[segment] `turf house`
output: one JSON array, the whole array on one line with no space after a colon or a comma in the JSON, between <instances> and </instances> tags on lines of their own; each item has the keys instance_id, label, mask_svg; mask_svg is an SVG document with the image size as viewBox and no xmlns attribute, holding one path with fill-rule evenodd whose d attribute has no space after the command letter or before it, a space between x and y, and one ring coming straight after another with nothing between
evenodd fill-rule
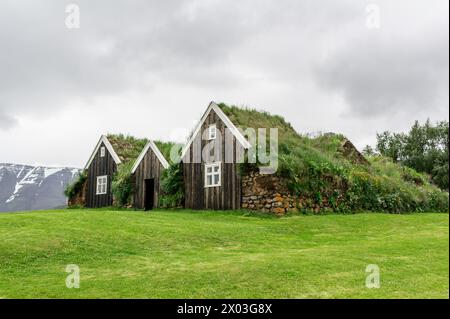
<instances>
[{"instance_id":1,"label":"turf house","mask_svg":"<svg viewBox=\"0 0 450 319\"><path fill-rule=\"evenodd\" d=\"M350 212L358 210L395 212L426 211L448 211L448 193L431 184L428 176L394 163L390 159L379 156L365 158L347 138L340 134L328 133L320 134L314 138L300 134L282 117L253 109L233 106L211 102L184 147L181 155L184 186L184 207L191 209L241 209L254 210L282 215L288 213ZM278 128L278 167L275 174L263 174L259 169L262 165L258 158L255 163L248 163L249 152L253 146L243 134L247 128ZM227 138L232 146L230 152L224 145ZM236 160L241 156L246 159L243 164ZM223 137L218 143L214 142L217 136ZM202 156L206 149L209 156Z\"/></svg>"},{"instance_id":2,"label":"turf house","mask_svg":"<svg viewBox=\"0 0 450 319\"><path fill-rule=\"evenodd\" d=\"M167 161L158 148L157 143L164 148L164 143L150 141L146 139L139 139L129 136L109 134L101 136L77 181L68 187L66 194L69 199L69 206L81 206L89 208L96 208L114 206L135 207L145 209L151 209L158 206L159 182L162 171L169 166ZM146 185L153 188L146 189Z\"/></svg>"},{"instance_id":3,"label":"turf house","mask_svg":"<svg viewBox=\"0 0 450 319\"><path fill-rule=\"evenodd\" d=\"M346 213L356 211L372 211L398 213L432 211L448 211L449 198L447 192L441 190L430 182L430 177L395 163L390 159L378 155L367 157L363 156L350 141L341 134L325 133L314 137L299 133L283 117L254 109L211 102L179 153L180 161L167 162L174 143L153 142L122 135L101 136L80 178L66 190L70 206L101 207L113 205L138 209L167 208L183 208L201 210L226 210L247 209L281 215L293 213ZM278 133L277 158L277 170L272 174L261 173L262 164L259 155L250 163L249 158L255 156L255 144L246 133L249 128L276 128Z\"/></svg>"}]
</instances>

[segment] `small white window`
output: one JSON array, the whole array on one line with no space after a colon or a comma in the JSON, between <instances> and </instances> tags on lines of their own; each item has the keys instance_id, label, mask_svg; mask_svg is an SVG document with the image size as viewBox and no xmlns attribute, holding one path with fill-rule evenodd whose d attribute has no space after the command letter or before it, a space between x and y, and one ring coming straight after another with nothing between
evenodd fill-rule
<instances>
[{"instance_id":1,"label":"small white window","mask_svg":"<svg viewBox=\"0 0 450 319\"><path fill-rule=\"evenodd\" d=\"M206 164L205 167L205 187L213 187L220 186L221 184L221 163L215 163L211 164Z\"/></svg>"},{"instance_id":2,"label":"small white window","mask_svg":"<svg viewBox=\"0 0 450 319\"><path fill-rule=\"evenodd\" d=\"M104 146L100 148L100 157L104 157L105 155L105 147Z\"/></svg>"},{"instance_id":3,"label":"small white window","mask_svg":"<svg viewBox=\"0 0 450 319\"><path fill-rule=\"evenodd\" d=\"M107 194L107 176L99 176L98 175L97 180L96 194L99 195Z\"/></svg>"},{"instance_id":4,"label":"small white window","mask_svg":"<svg viewBox=\"0 0 450 319\"><path fill-rule=\"evenodd\" d=\"M214 124L210 126L209 125L209 129L208 133L209 132L208 136L209 140L213 140L216 139L216 133L217 129L215 124Z\"/></svg>"}]
</instances>

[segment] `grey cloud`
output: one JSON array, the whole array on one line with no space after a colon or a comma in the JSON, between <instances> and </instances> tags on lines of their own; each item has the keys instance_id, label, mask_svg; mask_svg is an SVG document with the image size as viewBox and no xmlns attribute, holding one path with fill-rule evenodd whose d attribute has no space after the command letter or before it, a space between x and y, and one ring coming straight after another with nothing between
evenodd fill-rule
<instances>
[{"instance_id":1,"label":"grey cloud","mask_svg":"<svg viewBox=\"0 0 450 319\"><path fill-rule=\"evenodd\" d=\"M5 105L9 105L8 112L18 114L33 114L54 113L74 97L85 98L118 90L122 87L124 71L114 67L114 63L107 52L104 54L96 53L95 48L99 43L90 38L88 30L67 30L64 25L65 14L63 5L51 2L41 5L18 6L11 2L6 2L0 10L0 39L2 46L0 53L0 95Z\"/></svg>"},{"instance_id":2,"label":"grey cloud","mask_svg":"<svg viewBox=\"0 0 450 319\"><path fill-rule=\"evenodd\" d=\"M188 85L195 83L205 86L230 85L239 81L230 70L220 68L231 51L257 32L261 32L258 17L251 20L247 19L253 9L250 2L245 6L232 2L228 3L187 1L116 1L113 6L110 1L75 1L80 6L81 28L77 30L69 30L64 27L65 7L60 1L48 1L39 5L30 0L18 7L13 1L2 2L0 6L0 39L2 46L0 53L0 95L7 105L14 106L7 110L16 114L37 114L57 112L73 98L84 100L101 95L115 95L128 90L146 90L161 78L173 81L183 81Z\"/></svg>"},{"instance_id":3,"label":"grey cloud","mask_svg":"<svg viewBox=\"0 0 450 319\"><path fill-rule=\"evenodd\" d=\"M448 100L449 55L448 40L448 21L447 28L443 28L438 24L433 28L418 31L411 24L411 30L399 33L395 30L366 30L352 40L352 43L334 52L323 61L317 65L315 75L318 83L327 90L342 94L349 106L348 114L365 117L370 116L389 116L395 113L407 113L412 114L419 111L431 112L442 107L442 100ZM443 13L439 18L448 16L448 10L447 14ZM411 36L414 32L418 32L416 36Z\"/></svg>"},{"instance_id":4,"label":"grey cloud","mask_svg":"<svg viewBox=\"0 0 450 319\"><path fill-rule=\"evenodd\" d=\"M206 88L231 88L246 85L240 67L228 65L231 59L239 60L244 46L258 38L263 42L269 32L282 34L293 37L296 52L309 45L300 41L299 33L316 28L322 28L327 22L340 23L350 17L356 10L348 5L350 1L344 1L338 5L333 5L333 0L318 4L314 2L287 0L281 3L273 0L250 1L170 1L118 0L113 3L105 0L90 1L86 0L73 1L80 6L81 28L77 30L69 30L64 27L65 4L55 0L48 0L38 4L34 1L22 1L20 7L14 0L0 3L0 40L3 48L0 52L0 95L7 105L12 105L16 115L54 113L63 108L71 99L84 100L103 95L118 95L127 90L146 91L162 80L187 86ZM251 68L271 73L277 73L279 69L286 68L285 78L289 79L297 74L295 67L298 61L276 56L272 58L270 62L262 60ZM282 47L269 48L272 44L269 38L265 48L251 48L253 57L266 56L270 50L285 51ZM250 66L254 61L245 61Z\"/></svg>"},{"instance_id":5,"label":"grey cloud","mask_svg":"<svg viewBox=\"0 0 450 319\"><path fill-rule=\"evenodd\" d=\"M148 93L154 93L149 104L163 108L169 95L181 105L197 106L215 99L238 104L242 103L290 116L299 130L305 129L305 113L312 129L321 124L325 129L342 130L352 121L340 121L339 115L343 109L368 121L367 117L375 115L382 119L391 118L392 113L409 112L408 121L414 120L415 112L422 110L439 118L443 116L442 108L448 102L448 2L436 0L378 1L382 9L382 29L373 32L366 29L364 25L366 3L358 0L324 0L318 1L300 0L179 0L158 1L140 0L73 0L80 5L81 25L80 30L67 30L64 25L66 3L57 0L31 1L1 0L0 5L0 122L2 129L11 128L22 116L33 117L58 118L58 112L73 102L77 107L99 105L116 97L121 101L128 101L128 94L131 90L140 102L147 103ZM360 133L353 127L346 131L358 138ZM117 115L109 115L108 122L120 121ZM325 121L323 114L330 116ZM134 111L133 105L126 106Z\"/></svg>"},{"instance_id":6,"label":"grey cloud","mask_svg":"<svg viewBox=\"0 0 450 319\"><path fill-rule=\"evenodd\" d=\"M5 131L9 129L10 129L16 125L17 125L17 119L14 118L6 114L4 114L0 112L0 131Z\"/></svg>"}]
</instances>

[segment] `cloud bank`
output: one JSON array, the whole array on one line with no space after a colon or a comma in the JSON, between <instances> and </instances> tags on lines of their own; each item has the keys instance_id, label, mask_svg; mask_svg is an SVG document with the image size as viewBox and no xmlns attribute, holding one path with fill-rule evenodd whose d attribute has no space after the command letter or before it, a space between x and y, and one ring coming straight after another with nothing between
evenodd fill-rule
<instances>
[{"instance_id":1,"label":"cloud bank","mask_svg":"<svg viewBox=\"0 0 450 319\"><path fill-rule=\"evenodd\" d=\"M405 130L416 119L448 119L448 2L438 0L426 1L376 1L380 11L380 28L367 28L367 3L359 1L296 1L292 0L232 1L204 0L166 1L122 0L72 1L80 7L80 29L67 29L65 25L65 3L55 0L37 2L4 0L0 5L0 141L5 150L0 161L29 162L34 160L62 164L81 165L98 135L110 131L122 131L143 136L171 138L174 131L188 130L211 100L253 106L283 115L300 131L339 131L349 136L359 146L373 141L376 131L386 129ZM34 159L14 147L31 135L36 135L36 129L41 136L33 153ZM56 151L64 140L53 133L57 130L64 130L63 138L75 141L80 151L69 149L63 154L48 153L48 144ZM75 123L84 126L81 132Z\"/></svg>"}]
</instances>

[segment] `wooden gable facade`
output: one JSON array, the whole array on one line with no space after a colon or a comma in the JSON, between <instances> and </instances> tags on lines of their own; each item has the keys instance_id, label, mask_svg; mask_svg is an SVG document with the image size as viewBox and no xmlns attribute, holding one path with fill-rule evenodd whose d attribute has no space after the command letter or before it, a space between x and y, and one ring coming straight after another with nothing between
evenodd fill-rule
<instances>
[{"instance_id":1,"label":"wooden gable facade","mask_svg":"<svg viewBox=\"0 0 450 319\"><path fill-rule=\"evenodd\" d=\"M169 167L169 164L153 141L149 141L136 161L132 169L133 183L133 206L138 209L150 210L158 207L160 190L160 180L163 170Z\"/></svg>"},{"instance_id":2,"label":"wooden gable facade","mask_svg":"<svg viewBox=\"0 0 450 319\"><path fill-rule=\"evenodd\" d=\"M111 190L111 186L113 174L117 171L117 165L122 163L108 140L106 136L102 136L96 146L85 168L87 178L86 181L85 207L94 208L104 207L113 205L113 196ZM103 185L99 185L100 182Z\"/></svg>"},{"instance_id":3,"label":"wooden gable facade","mask_svg":"<svg viewBox=\"0 0 450 319\"><path fill-rule=\"evenodd\" d=\"M182 158L183 174L185 190L185 208L194 209L209 209L218 210L241 209L241 177L238 170L237 159L240 154L250 147L247 141L229 119L215 103L212 101L182 152ZM211 153L211 158L206 160L200 155L207 145L211 145L211 139L207 136L210 127L215 127L217 134L221 136L220 145L216 143ZM216 169L220 172L220 176L213 176L215 182L220 182L208 187L207 182L209 173ZM232 145L232 150L226 149L225 145L227 137ZM228 160L233 157L233 161Z\"/></svg>"}]
</instances>

